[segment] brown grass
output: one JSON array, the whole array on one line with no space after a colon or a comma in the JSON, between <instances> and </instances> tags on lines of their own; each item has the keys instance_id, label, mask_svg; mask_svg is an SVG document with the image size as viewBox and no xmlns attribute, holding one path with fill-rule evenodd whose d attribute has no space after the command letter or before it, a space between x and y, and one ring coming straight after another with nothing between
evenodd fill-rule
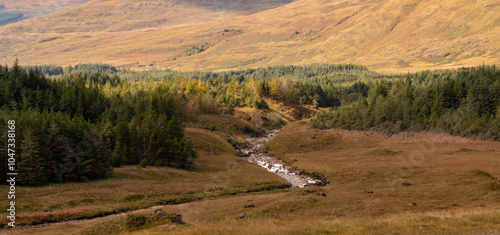
<instances>
[{"instance_id":1,"label":"brown grass","mask_svg":"<svg viewBox=\"0 0 500 235\"><path fill-rule=\"evenodd\" d=\"M270 9L250 15L247 11L220 11L194 4L185 4L156 6L155 2L140 5L139 1L123 4L119 0L104 1L92 1L79 8L38 19L28 20L0 28L0 34L3 39L0 49L0 62L11 64L16 55L25 64L56 64L63 65L98 62L139 69L167 67L177 70L220 70L261 67L276 65L304 65L328 63L358 63L380 72L403 73L429 69L452 68L484 64L498 64L500 41L496 40L500 21L495 20L499 5L487 7L481 2L470 3L458 0L432 1L409 0L405 2L395 0L383 1L379 0L351 2L299 0L274 8L266 6L255 9ZM205 51L189 56L185 53L189 48L206 43L212 45ZM49 38L58 38L51 41L45 41Z\"/></svg>"},{"instance_id":2,"label":"brown grass","mask_svg":"<svg viewBox=\"0 0 500 235\"><path fill-rule=\"evenodd\" d=\"M236 136L243 135L252 134L260 130L254 125L246 120L241 118L241 117L230 115L205 114L204 114L197 117L199 124L205 124L210 127L219 132L232 136Z\"/></svg>"},{"instance_id":3,"label":"brown grass","mask_svg":"<svg viewBox=\"0 0 500 235\"><path fill-rule=\"evenodd\" d=\"M21 1L11 0L2 0L2 5L5 5L5 9L2 11L10 11L23 13L25 18L31 18L60 11L67 10L78 6L91 0L67 0L63 1L55 0L25 0Z\"/></svg>"},{"instance_id":4,"label":"brown grass","mask_svg":"<svg viewBox=\"0 0 500 235\"><path fill-rule=\"evenodd\" d=\"M497 156L500 149L500 142L478 141L441 134L423 133L403 133L389 137L376 133L339 130L317 130L308 128L308 120L288 124L282 132L264 146L276 155L296 168L326 174L331 184L323 187L311 187L314 193L304 193L303 189L266 194L243 195L162 207L166 213L181 213L186 223L182 225L166 223L142 229L136 234L162 234L166 233L185 234L441 234L445 233L456 234L500 233L500 181L493 178L500 176L500 163ZM19 233L31 232L39 234L74 233L85 231L107 231L117 217L78 223L65 223L29 230L18 230ZM269 175L255 172L248 179ZM242 213L246 213L245 219L235 220ZM478 151L456 151L462 148L473 149ZM245 204L255 204L254 208L244 208ZM326 197L315 195L320 192L325 193ZM194 184L180 187L199 187ZM234 177L235 181L241 182L238 177ZM412 186L402 186L407 182Z\"/></svg>"},{"instance_id":5,"label":"brown grass","mask_svg":"<svg viewBox=\"0 0 500 235\"><path fill-rule=\"evenodd\" d=\"M285 187L289 184L279 177L269 173L264 169L249 163L245 160L235 156L231 145L213 133L203 130L188 128L187 132L199 150L200 156L196 161L199 167L199 171L193 172L163 167L151 167L127 166L115 169L112 178L97 181L77 183L53 184L41 187L17 187L16 194L17 211L17 225L30 224L35 224L81 218L88 218L117 213L164 204L173 204L263 190L269 190L275 188ZM0 205L8 205L7 197L0 199ZM7 192L7 186L0 186L0 192ZM50 208L53 212L43 212L46 207ZM6 218L1 218L2 224L6 222Z\"/></svg>"}]
</instances>

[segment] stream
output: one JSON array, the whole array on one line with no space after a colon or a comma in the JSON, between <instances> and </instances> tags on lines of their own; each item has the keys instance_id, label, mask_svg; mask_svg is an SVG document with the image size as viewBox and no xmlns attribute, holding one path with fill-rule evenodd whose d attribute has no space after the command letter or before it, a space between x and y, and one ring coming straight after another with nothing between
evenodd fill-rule
<instances>
[{"instance_id":1,"label":"stream","mask_svg":"<svg viewBox=\"0 0 500 235\"><path fill-rule=\"evenodd\" d=\"M319 186L327 184L326 177L320 180L294 169L276 157L266 152L259 150L260 147L271 139L276 134L280 132L279 128L274 130L268 130L256 137L248 138L247 143L241 144L237 150L239 156L245 158L250 162L265 168L269 171L276 174L290 182L293 188L300 188L311 185L317 185ZM155 206L153 207L141 209L93 218L85 219L76 219L58 222L49 222L44 224L20 226L16 228L7 230L0 229L0 234L4 231L16 230L43 227L55 224L70 223L82 223L88 221L102 220L102 219L129 213L140 211L147 211L156 208L162 208L165 206ZM193 203L195 202L190 202L185 204Z\"/></svg>"},{"instance_id":2,"label":"stream","mask_svg":"<svg viewBox=\"0 0 500 235\"><path fill-rule=\"evenodd\" d=\"M268 130L259 136L246 139L247 143L241 144L237 150L239 156L244 158L250 162L265 168L269 171L276 174L291 183L292 188L301 188L310 185L322 185L324 184L323 180L319 180L296 170L291 167L276 157L266 152L260 150L259 148L277 134L281 131L278 128L273 130Z\"/></svg>"}]
</instances>

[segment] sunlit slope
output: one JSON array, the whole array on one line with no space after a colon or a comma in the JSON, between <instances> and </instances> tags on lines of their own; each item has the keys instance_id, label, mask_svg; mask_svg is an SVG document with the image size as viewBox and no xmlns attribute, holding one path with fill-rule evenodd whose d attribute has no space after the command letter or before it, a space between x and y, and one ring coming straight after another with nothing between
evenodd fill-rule
<instances>
[{"instance_id":1,"label":"sunlit slope","mask_svg":"<svg viewBox=\"0 0 500 235\"><path fill-rule=\"evenodd\" d=\"M70 9L77 6L89 1L90 0L62 0L64 1L56 0L2 0L0 3L0 25L11 23L22 20L31 18L64 10ZM19 17L13 18L7 16L13 14L23 14ZM7 18L11 18L11 20L7 20Z\"/></svg>"},{"instance_id":2,"label":"sunlit slope","mask_svg":"<svg viewBox=\"0 0 500 235\"><path fill-rule=\"evenodd\" d=\"M145 13L148 6L130 14L132 19L128 22L126 16L122 21L103 28L86 26L99 23L106 24L102 17L85 17L76 10L57 14L73 14L77 18L82 19L80 25L51 22L49 17L41 24L54 25L42 30L34 30L20 23L0 28L0 61L9 62L16 54L23 62L31 64L54 63L63 65L84 62L102 62L133 67L167 67L184 70L201 69L226 69L289 64L338 63L355 62L380 70L402 71L455 66L500 63L500 19L499 15L500 1L494 0L467 1L453 0L434 1L401 0L339 1L298 0L288 4L252 14L242 14L237 11L222 11L233 15L224 17L210 15L200 23L187 20L181 22L141 25L129 31L128 27L140 21L135 15L158 15ZM213 8L185 1L181 4L192 4L190 8L185 8L186 12L198 10L213 12ZM86 4L110 5L113 1L91 2ZM155 11L166 10L167 6L156 6ZM112 7L105 10L111 14L117 14ZM98 9L93 7L92 14L98 14ZM145 5L153 2L140 1ZM177 14L182 15L180 9Z\"/></svg>"},{"instance_id":3,"label":"sunlit slope","mask_svg":"<svg viewBox=\"0 0 500 235\"><path fill-rule=\"evenodd\" d=\"M9 26L8 31L14 33L59 33L82 32L113 31L126 31L140 28L197 23L204 23L216 20L221 20L231 16L242 15L246 15L278 6L282 4L290 2L292 0L264 0L248 1L244 0L224 1L215 0L210 1L202 0L126 0L93 0L82 5L69 10L48 15L30 21Z\"/></svg>"}]
</instances>

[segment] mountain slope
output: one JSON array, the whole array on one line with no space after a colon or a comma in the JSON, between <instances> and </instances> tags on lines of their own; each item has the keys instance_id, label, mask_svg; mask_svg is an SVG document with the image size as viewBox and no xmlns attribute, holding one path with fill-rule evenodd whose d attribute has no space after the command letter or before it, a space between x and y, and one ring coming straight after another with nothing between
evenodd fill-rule
<instances>
[{"instance_id":1,"label":"mountain slope","mask_svg":"<svg viewBox=\"0 0 500 235\"><path fill-rule=\"evenodd\" d=\"M0 60L10 61L16 54L24 63L37 64L46 63L69 64L81 62L102 62L131 67L162 66L183 70L202 69L226 69L288 64L335 63L355 62L381 70L402 71L465 65L477 65L481 63L500 63L500 20L499 16L500 3L496 0L476 0L472 1L448 0L437 1L427 0L377 0L339 1L299 0L264 11L251 14L232 9L227 11L227 16L215 17L213 8L188 1L176 1L183 6L188 6L176 13L179 17L188 11L198 16L194 21L188 19L148 25L143 22L130 30L122 25L134 25L134 20L146 15L163 15L146 13L149 1L133 1L145 5L130 13L131 20L124 18L121 22L105 24L107 17L94 17L104 12L119 14L112 7L102 11L97 6L118 1L91 1L81 7L92 6L92 18L76 9L47 16L45 20L32 21L31 25L25 21L0 28L0 37L2 41L0 48ZM67 19L79 19L83 26L72 24L57 24L53 19L60 19L60 14L73 15ZM194 13L201 9L211 13L206 15ZM165 11L169 9L163 5L154 11ZM261 5L253 9L260 9L267 1L260 1ZM101 28L92 25L99 23L105 25ZM214 1L222 5L222 1Z\"/></svg>"},{"instance_id":2,"label":"mountain slope","mask_svg":"<svg viewBox=\"0 0 500 235\"><path fill-rule=\"evenodd\" d=\"M0 26L3 25L16 22L18 21L56 12L69 9L89 1L90 0L67 0L63 1L55 0L2 0L0 4ZM18 17L11 17L16 16Z\"/></svg>"},{"instance_id":3,"label":"mountain slope","mask_svg":"<svg viewBox=\"0 0 500 235\"><path fill-rule=\"evenodd\" d=\"M85 4L66 11L40 17L30 22L23 23L12 26L9 30L14 33L59 33L82 32L111 31L125 31L148 27L167 26L194 23L203 23L217 20L221 20L232 16L249 14L275 7L291 1L292 0L256 0L252 1L240 0L207 1L201 0L165 0L161 1L153 0L92 0Z\"/></svg>"}]
</instances>

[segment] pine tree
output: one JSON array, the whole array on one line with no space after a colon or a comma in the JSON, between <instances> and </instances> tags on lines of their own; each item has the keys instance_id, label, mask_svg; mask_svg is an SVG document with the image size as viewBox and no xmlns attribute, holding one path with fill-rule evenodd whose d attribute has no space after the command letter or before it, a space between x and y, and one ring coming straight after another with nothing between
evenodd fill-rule
<instances>
[{"instance_id":1,"label":"pine tree","mask_svg":"<svg viewBox=\"0 0 500 235\"><path fill-rule=\"evenodd\" d=\"M41 155L41 147L39 146L38 139L32 129L26 128L22 135L22 139L20 147L21 152L16 160L18 169L18 173L19 179L18 181L20 185L39 185L43 184L47 182L47 176L46 174L47 170L45 166L43 157Z\"/></svg>"}]
</instances>

